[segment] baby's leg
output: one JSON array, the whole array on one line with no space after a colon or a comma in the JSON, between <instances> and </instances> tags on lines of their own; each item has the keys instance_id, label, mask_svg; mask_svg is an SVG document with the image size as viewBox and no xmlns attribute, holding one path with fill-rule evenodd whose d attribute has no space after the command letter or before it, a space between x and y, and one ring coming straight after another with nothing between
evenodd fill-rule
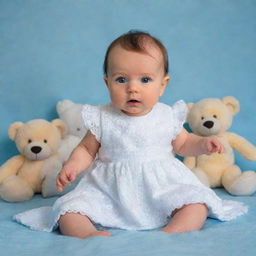
<instances>
[{"instance_id":1,"label":"baby's leg","mask_svg":"<svg viewBox=\"0 0 256 256\"><path fill-rule=\"evenodd\" d=\"M88 217L85 216L78 213L65 213L67 214L61 216L59 220L59 227L60 231L63 235L75 237L80 238L86 238L92 236L111 236L111 234L107 232L102 231L98 231L91 222Z\"/></svg>"},{"instance_id":2,"label":"baby's leg","mask_svg":"<svg viewBox=\"0 0 256 256\"><path fill-rule=\"evenodd\" d=\"M203 225L204 224L208 214L208 209L206 205L199 203L195 203L197 204L192 204L186 205L181 208L174 211L172 215L171 221L160 231L163 231L169 233L180 233L197 230L200 230Z\"/></svg>"}]
</instances>

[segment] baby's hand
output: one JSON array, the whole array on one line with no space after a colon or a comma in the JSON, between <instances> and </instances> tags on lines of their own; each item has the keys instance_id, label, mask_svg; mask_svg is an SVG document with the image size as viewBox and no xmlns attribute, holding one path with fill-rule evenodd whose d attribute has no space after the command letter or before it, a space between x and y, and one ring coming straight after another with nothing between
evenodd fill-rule
<instances>
[{"instance_id":1,"label":"baby's hand","mask_svg":"<svg viewBox=\"0 0 256 256\"><path fill-rule=\"evenodd\" d=\"M203 142L202 144L204 153L202 154L206 154L209 155L213 153L224 153L224 147L220 141L217 138L213 137L205 137L204 139L203 137Z\"/></svg>"},{"instance_id":2,"label":"baby's hand","mask_svg":"<svg viewBox=\"0 0 256 256\"><path fill-rule=\"evenodd\" d=\"M68 185L71 182L75 180L77 175L75 170L72 165L68 164L64 164L64 165L61 171L57 177L56 181L56 185L59 192L62 192L64 187Z\"/></svg>"}]
</instances>

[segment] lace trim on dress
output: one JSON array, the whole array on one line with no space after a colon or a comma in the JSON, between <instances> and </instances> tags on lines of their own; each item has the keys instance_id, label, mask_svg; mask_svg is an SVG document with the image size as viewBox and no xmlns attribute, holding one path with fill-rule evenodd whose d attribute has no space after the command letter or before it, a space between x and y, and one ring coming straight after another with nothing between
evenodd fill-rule
<instances>
[{"instance_id":1,"label":"lace trim on dress","mask_svg":"<svg viewBox=\"0 0 256 256\"><path fill-rule=\"evenodd\" d=\"M82 115L84 122L85 127L90 130L93 135L95 136L97 141L100 142L101 135L100 122L100 107L98 106L94 106L85 104L83 107L82 111Z\"/></svg>"},{"instance_id":2,"label":"lace trim on dress","mask_svg":"<svg viewBox=\"0 0 256 256\"><path fill-rule=\"evenodd\" d=\"M33 209L16 215L12 218L17 222L27 226L32 230L41 231L51 232L53 230L51 226L52 226L51 219L52 211L52 207L45 206L39 208Z\"/></svg>"},{"instance_id":3,"label":"lace trim on dress","mask_svg":"<svg viewBox=\"0 0 256 256\"><path fill-rule=\"evenodd\" d=\"M248 212L248 208L244 203L235 201L227 200L213 200L208 196L203 194L204 191L202 189L200 196L196 196L196 193L191 193L192 196L188 196L185 198L179 199L178 197L176 200L172 201L172 204L175 205L175 209L179 209L183 207L184 205L195 204L199 203L208 205L207 206L209 211L208 216L210 218L218 219L221 221L229 221L234 219Z\"/></svg>"},{"instance_id":4,"label":"lace trim on dress","mask_svg":"<svg viewBox=\"0 0 256 256\"><path fill-rule=\"evenodd\" d=\"M172 108L173 110L174 132L174 136L173 138L174 140L181 131L186 120L187 114L187 108L186 103L182 100L180 100L175 103L174 104Z\"/></svg>"}]
</instances>

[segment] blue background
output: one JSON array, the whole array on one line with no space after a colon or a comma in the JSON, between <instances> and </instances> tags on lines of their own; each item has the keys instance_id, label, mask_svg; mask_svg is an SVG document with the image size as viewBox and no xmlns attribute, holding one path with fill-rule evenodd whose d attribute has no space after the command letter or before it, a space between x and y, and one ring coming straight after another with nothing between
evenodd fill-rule
<instances>
[{"instance_id":1,"label":"blue background","mask_svg":"<svg viewBox=\"0 0 256 256\"><path fill-rule=\"evenodd\" d=\"M16 121L28 121L35 118L43 118L50 120L57 117L55 107L58 100L69 99L78 103L103 104L109 101L107 90L103 82L102 64L106 48L113 39L131 29L139 29L146 30L162 40L169 52L171 83L162 99L163 103L172 104L177 100L183 99L187 102L193 102L206 97L224 97L230 95L234 96L241 102L241 112L235 117L231 131L236 132L256 145L256 120L255 109L256 87L256 0L82 0L0 0L0 114L1 118L0 133L0 165L17 152L15 145L7 136L7 130L10 124ZM113 238L96 237L83 240L62 236L55 233L37 232L11 221L13 215L29 209L53 204L57 197L44 199L38 194L32 200L14 204L0 200L0 241L1 255L112 255L147 256L188 255L233 255L256 255L255 238L256 231L255 196L241 197L232 197L221 189L216 189L217 194L222 198L240 201L249 206L249 213L233 221L225 222L208 219L202 231L173 235L167 235L160 232L145 232L112 230ZM243 170L251 169L256 171L256 163L248 161L236 153L236 161Z\"/></svg>"},{"instance_id":2,"label":"blue background","mask_svg":"<svg viewBox=\"0 0 256 256\"><path fill-rule=\"evenodd\" d=\"M0 133L0 164L17 153L15 145L7 136L7 130L10 124L16 121L26 121L36 118L43 118L50 120L57 117L55 107L58 100L69 99L78 103L103 104L109 101L107 90L103 82L102 64L106 48L112 40L121 34L131 29L140 29L150 32L161 40L169 51L171 83L161 101L168 104L173 104L176 100L183 99L187 102L195 101L207 97L224 97L230 95L234 96L241 102L241 112L235 117L231 131L236 132L256 145L255 127L256 121L255 109L256 87L256 0L148 0L47 0L0 0L0 114L1 118ZM238 153L235 158L242 169L256 169L256 164L245 160Z\"/></svg>"}]
</instances>

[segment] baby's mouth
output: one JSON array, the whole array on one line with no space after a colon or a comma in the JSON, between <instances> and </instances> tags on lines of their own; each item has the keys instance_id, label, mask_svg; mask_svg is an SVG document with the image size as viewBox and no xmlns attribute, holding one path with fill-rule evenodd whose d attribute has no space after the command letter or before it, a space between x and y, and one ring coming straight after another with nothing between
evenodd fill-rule
<instances>
[{"instance_id":1,"label":"baby's mouth","mask_svg":"<svg viewBox=\"0 0 256 256\"><path fill-rule=\"evenodd\" d=\"M135 99L132 99L128 101L128 103L133 104L139 103L141 102Z\"/></svg>"}]
</instances>

